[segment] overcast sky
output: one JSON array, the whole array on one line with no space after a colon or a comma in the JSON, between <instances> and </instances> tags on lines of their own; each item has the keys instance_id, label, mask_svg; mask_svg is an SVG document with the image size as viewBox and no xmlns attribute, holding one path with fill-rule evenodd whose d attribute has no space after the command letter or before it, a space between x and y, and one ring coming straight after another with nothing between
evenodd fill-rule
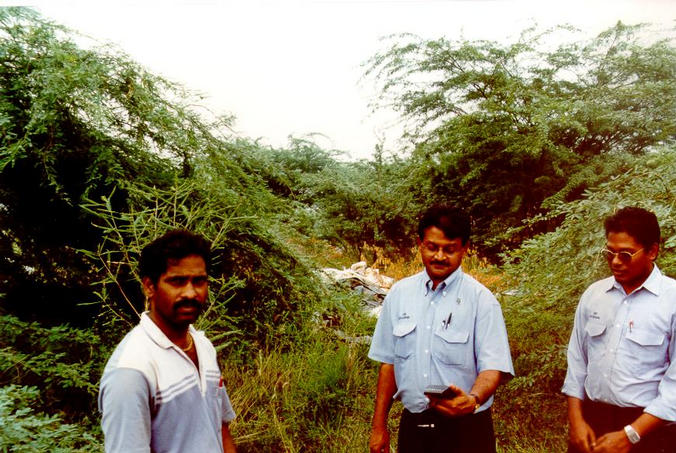
<instances>
[{"instance_id":1,"label":"overcast sky","mask_svg":"<svg viewBox=\"0 0 676 453\"><path fill-rule=\"evenodd\" d=\"M595 34L621 20L626 23L651 22L673 27L676 19L676 0L557 1L525 1L325 0L171 1L97 1L35 0L30 4L48 18L103 41L111 41L148 69L206 95L205 104L215 112L233 114L237 119L235 127L239 134L275 146L285 146L289 134L298 137L311 133L321 133L328 137L316 140L323 147L348 151L353 158L369 158L379 138L384 138L386 148L395 148L398 129L390 127L392 115L370 115L368 104L374 95L373 86L358 84L363 71L360 64L381 48L380 37L393 33L411 32L430 38L438 37L503 40L517 37L520 31L534 23L544 26L568 23Z\"/></svg>"}]
</instances>

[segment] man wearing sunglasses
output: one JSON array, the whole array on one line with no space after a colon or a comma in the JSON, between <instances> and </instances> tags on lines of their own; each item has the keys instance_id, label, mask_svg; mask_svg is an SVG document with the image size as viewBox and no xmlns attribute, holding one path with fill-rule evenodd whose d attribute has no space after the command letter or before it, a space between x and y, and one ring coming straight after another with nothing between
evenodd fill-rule
<instances>
[{"instance_id":1,"label":"man wearing sunglasses","mask_svg":"<svg viewBox=\"0 0 676 453\"><path fill-rule=\"evenodd\" d=\"M574 325L568 349L568 370L562 390L567 397L569 424L569 452L638 452L647 453L676 452L676 370L676 281L663 275L655 264L659 248L660 230L655 214L642 208L625 207L605 220L606 246L602 251L613 275L590 286L581 297L575 316Z\"/></svg>"},{"instance_id":2,"label":"man wearing sunglasses","mask_svg":"<svg viewBox=\"0 0 676 453\"><path fill-rule=\"evenodd\" d=\"M502 379L511 377L514 373L505 326L500 305L488 289L462 271L461 262L467 251L470 232L470 219L463 211L446 205L429 208L423 215L418 226L418 245L425 270L396 283L386 298L376 326L369 353L370 358L380 362L375 407L369 444L370 453L390 453L390 443L387 419L393 399L400 399L405 408L399 424L398 448L400 453L495 453L496 449L491 412L494 391Z\"/></svg>"}]
</instances>

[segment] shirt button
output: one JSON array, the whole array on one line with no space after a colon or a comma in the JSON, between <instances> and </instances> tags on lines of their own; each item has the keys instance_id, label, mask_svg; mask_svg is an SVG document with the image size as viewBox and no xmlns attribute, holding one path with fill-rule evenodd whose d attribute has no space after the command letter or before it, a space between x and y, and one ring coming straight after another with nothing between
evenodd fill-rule
<instances>
[{"instance_id":1,"label":"shirt button","mask_svg":"<svg viewBox=\"0 0 676 453\"><path fill-rule=\"evenodd\" d=\"M428 355L429 351L427 349L424 351L426 355L427 353Z\"/></svg>"},{"instance_id":2,"label":"shirt button","mask_svg":"<svg viewBox=\"0 0 676 453\"><path fill-rule=\"evenodd\" d=\"M446 296L447 292L445 291L443 291L442 295L443 293L443 296Z\"/></svg>"},{"instance_id":3,"label":"shirt button","mask_svg":"<svg viewBox=\"0 0 676 453\"><path fill-rule=\"evenodd\" d=\"M620 326L619 322L618 324L615 325L615 327L619 328Z\"/></svg>"},{"instance_id":4,"label":"shirt button","mask_svg":"<svg viewBox=\"0 0 676 453\"><path fill-rule=\"evenodd\" d=\"M429 330L430 328L431 330L431 326L428 325L428 326L425 327Z\"/></svg>"},{"instance_id":5,"label":"shirt button","mask_svg":"<svg viewBox=\"0 0 676 453\"><path fill-rule=\"evenodd\" d=\"M427 374L423 374L423 375L426 379L427 375Z\"/></svg>"}]
</instances>

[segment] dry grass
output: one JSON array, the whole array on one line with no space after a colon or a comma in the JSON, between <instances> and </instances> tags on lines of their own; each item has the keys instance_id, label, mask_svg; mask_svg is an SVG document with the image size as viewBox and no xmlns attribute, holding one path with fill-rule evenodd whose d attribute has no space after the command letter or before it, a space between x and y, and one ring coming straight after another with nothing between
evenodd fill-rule
<instances>
[{"instance_id":1,"label":"dry grass","mask_svg":"<svg viewBox=\"0 0 676 453\"><path fill-rule=\"evenodd\" d=\"M398 280L419 272L423 269L418 247L412 247L406 254L393 258L387 254L385 250L375 247L365 247L368 253L362 254L361 259L365 261L365 256L375 256L376 258L372 263L366 262L369 266L380 270L380 273ZM464 272L471 275L493 292L501 292L506 289L504 276L501 270L496 266L490 263L487 259L480 257L474 249L470 248L464 258L462 264Z\"/></svg>"}]
</instances>

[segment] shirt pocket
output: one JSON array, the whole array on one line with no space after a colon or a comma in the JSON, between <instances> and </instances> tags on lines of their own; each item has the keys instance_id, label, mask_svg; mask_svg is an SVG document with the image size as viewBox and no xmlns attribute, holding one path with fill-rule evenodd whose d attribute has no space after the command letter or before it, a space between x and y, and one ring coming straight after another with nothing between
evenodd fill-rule
<instances>
[{"instance_id":1,"label":"shirt pocket","mask_svg":"<svg viewBox=\"0 0 676 453\"><path fill-rule=\"evenodd\" d=\"M604 323L591 321L586 324L585 329L586 333L592 338L597 339L600 335L604 333L606 326Z\"/></svg>"},{"instance_id":2,"label":"shirt pocket","mask_svg":"<svg viewBox=\"0 0 676 453\"><path fill-rule=\"evenodd\" d=\"M441 329L434 332L433 347L433 353L434 357L444 364L451 365L461 365L465 363L468 350L469 333L467 330L447 329Z\"/></svg>"},{"instance_id":3,"label":"shirt pocket","mask_svg":"<svg viewBox=\"0 0 676 453\"><path fill-rule=\"evenodd\" d=\"M600 321L589 321L584 328L587 337L588 347L588 363L599 365L608 352L604 345L606 336L604 334L607 328L606 324Z\"/></svg>"},{"instance_id":4,"label":"shirt pocket","mask_svg":"<svg viewBox=\"0 0 676 453\"><path fill-rule=\"evenodd\" d=\"M632 370L640 376L643 372L652 372L666 366L667 362L667 342L665 341L666 335L664 332L655 331L647 329L638 329L634 328L631 332L627 332L626 337L627 356L629 358Z\"/></svg>"},{"instance_id":5,"label":"shirt pocket","mask_svg":"<svg viewBox=\"0 0 676 453\"><path fill-rule=\"evenodd\" d=\"M413 354L415 347L414 332L416 327L416 323L409 321L400 322L395 325L393 329L394 343L394 351L395 359L400 360L406 360Z\"/></svg>"}]
</instances>

